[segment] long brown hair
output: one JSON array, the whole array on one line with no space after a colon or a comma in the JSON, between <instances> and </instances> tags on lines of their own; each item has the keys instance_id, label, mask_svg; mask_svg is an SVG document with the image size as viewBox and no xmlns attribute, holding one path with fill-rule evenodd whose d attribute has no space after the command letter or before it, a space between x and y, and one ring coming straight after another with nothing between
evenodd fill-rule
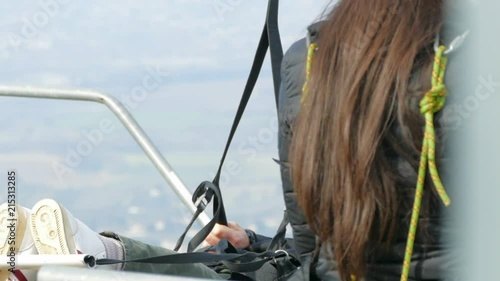
<instances>
[{"instance_id":1,"label":"long brown hair","mask_svg":"<svg viewBox=\"0 0 500 281\"><path fill-rule=\"evenodd\" d=\"M369 258L368 247L370 243L382 244L391 242L397 222L397 211L401 207L397 181L397 169L391 161L391 153L407 159L412 166L416 168L423 132L423 120L418 111L418 100L430 87L430 71L433 59L433 42L442 25L443 0L341 0L334 8L320 30L306 97L294 127L290 155L293 182L299 201L313 230L334 256L339 271L343 280L350 280L350 275L365 276L365 264ZM399 128L399 133L395 135L393 127Z\"/></svg>"}]
</instances>

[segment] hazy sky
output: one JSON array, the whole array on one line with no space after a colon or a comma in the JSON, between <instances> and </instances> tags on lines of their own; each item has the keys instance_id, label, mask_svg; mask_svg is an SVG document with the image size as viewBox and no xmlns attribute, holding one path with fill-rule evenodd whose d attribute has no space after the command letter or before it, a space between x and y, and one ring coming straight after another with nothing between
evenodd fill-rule
<instances>
[{"instance_id":1,"label":"hazy sky","mask_svg":"<svg viewBox=\"0 0 500 281\"><path fill-rule=\"evenodd\" d=\"M192 191L202 180L211 180L216 169L253 57L264 21L268 1L230 0L156 0L130 1L27 0L0 3L0 84L92 89L108 93L124 101L143 128ZM151 163L115 117L103 105L70 101L38 100L14 98L0 98L0 119L2 126L0 137L0 170L16 169L20 175L18 201L29 208L41 198L52 197L62 202L77 216L98 230L113 229L134 237L169 245L170 241L150 237L177 236L189 215ZM232 169L225 169L222 186L229 219L236 220L246 227L251 226L271 235L280 219L283 206L278 166L271 159L277 157L276 115L268 60L228 157ZM330 1L282 0L279 20L284 48L304 36L306 27L318 17ZM143 79L153 79L156 83L138 98L137 89L143 87ZM95 141L84 155L77 152L83 143ZM0 194L0 199L5 200L6 192Z\"/></svg>"}]
</instances>

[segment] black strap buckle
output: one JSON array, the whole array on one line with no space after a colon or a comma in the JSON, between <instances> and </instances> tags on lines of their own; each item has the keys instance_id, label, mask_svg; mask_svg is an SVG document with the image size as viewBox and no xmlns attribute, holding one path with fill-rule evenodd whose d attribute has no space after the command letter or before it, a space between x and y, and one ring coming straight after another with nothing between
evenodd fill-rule
<instances>
[{"instance_id":1,"label":"black strap buckle","mask_svg":"<svg viewBox=\"0 0 500 281\"><path fill-rule=\"evenodd\" d=\"M209 186L214 184L208 181L204 181L198 186L193 195L192 200L196 208L201 212L203 212L208 204L210 203L213 197L214 193L212 189Z\"/></svg>"}]
</instances>

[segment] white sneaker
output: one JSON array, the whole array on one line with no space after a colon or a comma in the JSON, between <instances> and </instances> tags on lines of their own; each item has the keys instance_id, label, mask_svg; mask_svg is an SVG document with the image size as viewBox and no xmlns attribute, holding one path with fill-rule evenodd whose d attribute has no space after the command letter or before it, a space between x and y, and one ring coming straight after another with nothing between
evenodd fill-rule
<instances>
[{"instance_id":1,"label":"white sneaker","mask_svg":"<svg viewBox=\"0 0 500 281\"><path fill-rule=\"evenodd\" d=\"M0 205L0 254L6 256L14 254L17 255L36 255L37 253L29 228L30 228L30 219L29 221L30 210L18 205L10 206L6 203ZM12 273L8 270L0 270L0 280L19 281L36 280L37 270L20 270L14 269ZM13 261L15 269L15 257Z\"/></svg>"},{"instance_id":2,"label":"white sneaker","mask_svg":"<svg viewBox=\"0 0 500 281\"><path fill-rule=\"evenodd\" d=\"M35 204L31 213L31 230L36 248L40 254L88 254L93 256L97 259L106 258L106 252L105 247L98 234L83 223L72 216L70 212L60 204L51 199L43 199Z\"/></svg>"}]
</instances>

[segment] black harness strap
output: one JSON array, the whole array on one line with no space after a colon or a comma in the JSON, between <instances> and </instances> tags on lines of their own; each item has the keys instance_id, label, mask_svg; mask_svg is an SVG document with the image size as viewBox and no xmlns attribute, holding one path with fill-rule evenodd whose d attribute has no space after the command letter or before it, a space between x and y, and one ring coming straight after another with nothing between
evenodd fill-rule
<instances>
[{"instance_id":1,"label":"black harness strap","mask_svg":"<svg viewBox=\"0 0 500 281\"><path fill-rule=\"evenodd\" d=\"M186 234L197 218L205 209L213 198L213 217L191 240L188 244L188 253L183 253L131 260L98 259L96 265L101 265L132 262L141 263L168 264L213 263L221 263L232 272L254 272L270 261L285 257L289 259L289 254L283 251L275 251L280 249L285 240L286 226L288 222L286 215L277 232L270 244L267 251L261 253L251 252L240 252L224 239L216 247L216 253L200 252L193 252L205 239L209 235L216 223L227 225L227 220L219 184L222 168L234 135L251 95L260 73L268 48L270 49L276 106L278 106L278 98L281 79L281 64L283 57L283 53L278 26L278 14L279 0L269 0L266 20L247 81L240 101L216 175L212 181L204 181L198 186L193 195L192 200L197 209L190 222L178 241L174 250L177 251L181 246Z\"/></svg>"},{"instance_id":2,"label":"black harness strap","mask_svg":"<svg viewBox=\"0 0 500 281\"><path fill-rule=\"evenodd\" d=\"M283 51L280 36L278 24L278 20L279 0L277 1L269 1L268 6L268 11L266 19L269 47L271 57L271 61L273 80L276 106L278 110L279 98L279 90L281 82L281 66L283 58Z\"/></svg>"},{"instance_id":3,"label":"black harness strap","mask_svg":"<svg viewBox=\"0 0 500 281\"><path fill-rule=\"evenodd\" d=\"M201 244L211 231L216 223L227 225L227 220L219 183L223 165L235 133L249 100L260 73L268 48L270 49L271 57L276 106L278 102L279 88L281 81L281 64L283 56L283 52L278 27L278 14L279 0L269 0L266 20L256 52L249 76L243 92L242 97L233 122L223 154L216 174L212 182L204 182L194 191L193 200L197 209L191 221L178 241L175 250L179 249L183 241L186 234L196 219L213 197L213 217L208 224L199 231L191 240L188 245L188 252L192 251ZM235 251L231 245L229 249Z\"/></svg>"},{"instance_id":4,"label":"black harness strap","mask_svg":"<svg viewBox=\"0 0 500 281\"><path fill-rule=\"evenodd\" d=\"M97 265L105 265L121 263L141 263L164 264L180 264L205 263L222 262L229 270L237 272L249 272L258 270L262 265L270 260L286 256L286 254L279 252L276 253L272 252L264 252L262 253L248 252L240 254L238 253L233 253L217 254L202 252L194 252L190 253L183 253L168 255L137 259L130 260L98 259L96 262Z\"/></svg>"}]
</instances>

